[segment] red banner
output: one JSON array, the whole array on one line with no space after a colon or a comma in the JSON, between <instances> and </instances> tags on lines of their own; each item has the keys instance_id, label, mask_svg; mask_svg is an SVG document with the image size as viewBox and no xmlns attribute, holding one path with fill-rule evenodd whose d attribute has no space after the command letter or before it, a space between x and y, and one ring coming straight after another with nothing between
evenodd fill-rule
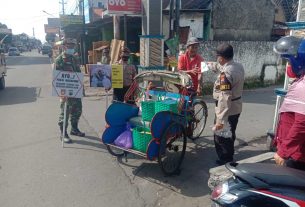
<instances>
[{"instance_id":1,"label":"red banner","mask_svg":"<svg viewBox=\"0 0 305 207\"><path fill-rule=\"evenodd\" d=\"M126 14L137 15L141 14L141 0L108 0L108 14L119 14L123 15Z\"/></svg>"}]
</instances>

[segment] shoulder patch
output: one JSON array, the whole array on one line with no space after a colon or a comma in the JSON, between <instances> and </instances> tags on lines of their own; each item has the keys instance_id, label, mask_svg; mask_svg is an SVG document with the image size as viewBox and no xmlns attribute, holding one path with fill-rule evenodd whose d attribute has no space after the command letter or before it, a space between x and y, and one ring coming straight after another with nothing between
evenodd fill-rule
<instances>
[{"instance_id":1,"label":"shoulder patch","mask_svg":"<svg viewBox=\"0 0 305 207\"><path fill-rule=\"evenodd\" d=\"M227 78L225 74L226 73L221 73L220 76L220 85L219 89L222 91L232 90L230 89L232 89L231 84Z\"/></svg>"}]
</instances>

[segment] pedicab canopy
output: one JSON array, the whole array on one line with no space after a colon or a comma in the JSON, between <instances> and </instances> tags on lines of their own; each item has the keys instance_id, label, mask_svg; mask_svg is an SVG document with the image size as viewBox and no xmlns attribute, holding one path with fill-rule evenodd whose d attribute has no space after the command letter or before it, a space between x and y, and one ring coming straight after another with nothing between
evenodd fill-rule
<instances>
[{"instance_id":1,"label":"pedicab canopy","mask_svg":"<svg viewBox=\"0 0 305 207\"><path fill-rule=\"evenodd\" d=\"M134 78L136 82L140 83L146 81L158 81L170 83L179 85L183 87L190 87L192 86L192 82L191 78L187 73L183 72L179 72L163 71L157 71L151 70L153 71L146 71L142 72L139 74Z\"/></svg>"}]
</instances>

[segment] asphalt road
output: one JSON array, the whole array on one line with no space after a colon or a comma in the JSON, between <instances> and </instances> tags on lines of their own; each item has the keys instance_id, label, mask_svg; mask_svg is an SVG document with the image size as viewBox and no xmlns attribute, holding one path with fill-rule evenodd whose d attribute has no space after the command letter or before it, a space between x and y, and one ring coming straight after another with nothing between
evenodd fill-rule
<instances>
[{"instance_id":1,"label":"asphalt road","mask_svg":"<svg viewBox=\"0 0 305 207\"><path fill-rule=\"evenodd\" d=\"M30 53L24 53L19 57L7 57L8 75L6 79L7 88L0 93L0 207L31 207L35 206L52 207L56 206L79 207L111 206L115 207L132 206L172 206L178 207L209 206L210 202L209 198L210 192L207 183L209 176L208 172L210 168L215 166L214 161L216 159L211 136L212 134L210 127L213 120L213 102L208 96L206 100L208 104L210 114L204 136L195 142L189 141L180 176L164 177L157 163L147 161L132 155L128 155L128 161L115 159L110 155L101 143L99 138L103 130L105 123L103 118L106 106L105 97L84 97L83 102L83 113L80 123L80 129L86 132L86 138L72 137L74 143L63 148L59 139L59 130L57 124L59 109L59 99L51 96L51 82L52 78L50 61L47 56L43 56L35 51ZM241 159L264 152L264 139L260 139L272 125L275 98L272 88L244 92L244 108L237 131L238 140L237 144L236 160Z\"/></svg>"}]
</instances>

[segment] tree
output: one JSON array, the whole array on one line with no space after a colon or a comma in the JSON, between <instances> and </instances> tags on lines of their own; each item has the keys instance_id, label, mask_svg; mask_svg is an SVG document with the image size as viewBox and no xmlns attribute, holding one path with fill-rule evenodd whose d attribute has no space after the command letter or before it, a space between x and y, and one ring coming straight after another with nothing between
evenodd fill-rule
<instances>
[{"instance_id":1,"label":"tree","mask_svg":"<svg viewBox=\"0 0 305 207\"><path fill-rule=\"evenodd\" d=\"M0 22L0 28L3 28L8 29L7 25L3 24Z\"/></svg>"}]
</instances>

